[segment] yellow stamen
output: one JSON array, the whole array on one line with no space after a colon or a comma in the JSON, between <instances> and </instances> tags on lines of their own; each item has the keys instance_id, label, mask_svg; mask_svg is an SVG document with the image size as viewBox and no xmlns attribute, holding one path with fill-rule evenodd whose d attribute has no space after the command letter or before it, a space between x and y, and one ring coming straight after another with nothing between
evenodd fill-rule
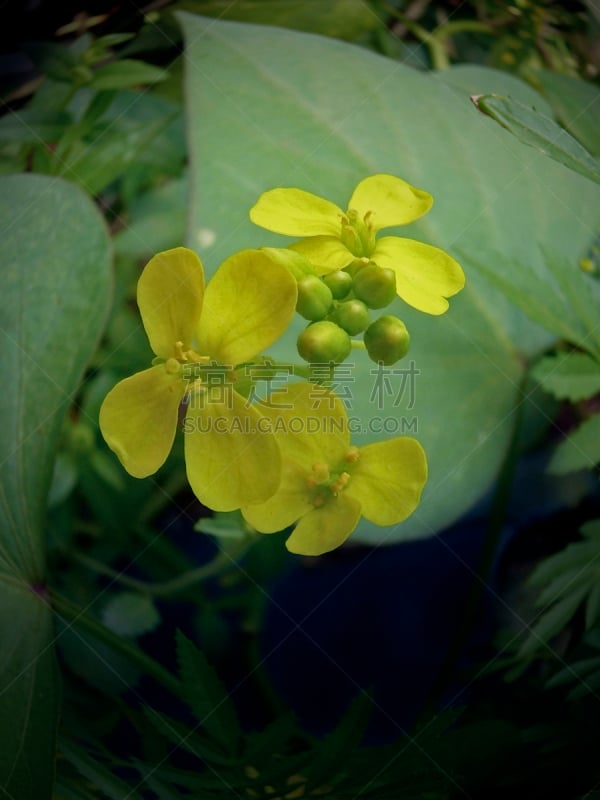
<instances>
[{"instance_id":1,"label":"yellow stamen","mask_svg":"<svg viewBox=\"0 0 600 800\"><path fill-rule=\"evenodd\" d=\"M344 456L344 460L349 463L355 463L359 460L360 456L359 448L355 446L351 446Z\"/></svg>"}]
</instances>

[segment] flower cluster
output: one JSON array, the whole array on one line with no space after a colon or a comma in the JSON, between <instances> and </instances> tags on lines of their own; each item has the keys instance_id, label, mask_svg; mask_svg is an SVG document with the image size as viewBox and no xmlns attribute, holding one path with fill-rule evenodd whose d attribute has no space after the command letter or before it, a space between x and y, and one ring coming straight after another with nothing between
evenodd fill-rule
<instances>
[{"instance_id":1,"label":"flower cluster","mask_svg":"<svg viewBox=\"0 0 600 800\"><path fill-rule=\"evenodd\" d=\"M310 323L298 338L298 350L304 361L330 364L333 369L350 354L351 337L362 332L368 356L382 364L394 363L407 352L409 337L401 320L387 313L372 321L371 310L385 308L397 294L419 310L438 315L449 307L446 298L458 292L465 281L460 265L440 249L408 239L375 236L381 229L414 221L431 207L431 196L390 175L374 175L358 184L345 213L331 202L297 189L275 189L265 193L250 212L252 221L275 232L307 237L285 249L267 248L240 251L224 261L206 285L201 258L184 246L156 254L145 267L137 285L137 302L154 358L150 367L119 382L106 396L99 415L103 437L130 474L143 479L160 469L172 447L179 423L183 422L186 471L191 488L204 505L219 512L237 509L258 532L269 533L295 526L286 544L296 554L317 555L338 547L353 531L362 516L378 525L396 525L415 510L427 478L427 461L421 445L413 438L399 437L358 448L351 444L345 407L332 390L305 380L293 381L284 393L273 390L264 402L254 402L254 366L265 366L263 378L277 374L277 362L260 355L285 332L296 311ZM315 432L290 423L310 416L323 422ZM226 398L214 391L215 375L232 387ZM295 375L307 377L306 366L298 365Z\"/></svg>"},{"instance_id":2,"label":"flower cluster","mask_svg":"<svg viewBox=\"0 0 600 800\"><path fill-rule=\"evenodd\" d=\"M433 315L443 314L448 308L448 298L463 289L465 278L461 267L451 256L438 248L412 239L393 236L376 237L382 229L411 223L426 214L434 203L431 195L394 176L377 173L358 183L350 199L347 212L317 195L295 188L277 188L264 193L250 212L251 221L273 232L302 238L289 247L310 262L313 272L299 281L298 312L311 322L298 341L299 354L307 360L342 360L350 353L351 336L364 332L364 345L373 361L392 364L404 356L409 348L409 335L403 322L389 313L372 322L370 311L388 306L397 295L410 306Z\"/></svg>"}]
</instances>

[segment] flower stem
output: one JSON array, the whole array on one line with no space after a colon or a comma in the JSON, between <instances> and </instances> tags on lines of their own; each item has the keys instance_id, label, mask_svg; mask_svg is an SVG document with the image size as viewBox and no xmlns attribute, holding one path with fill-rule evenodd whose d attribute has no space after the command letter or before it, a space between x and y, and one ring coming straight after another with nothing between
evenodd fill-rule
<instances>
[{"instance_id":1,"label":"flower stem","mask_svg":"<svg viewBox=\"0 0 600 800\"><path fill-rule=\"evenodd\" d=\"M133 578L114 569L92 557L79 553L74 553L70 556L87 568L99 574L104 575L125 586L146 595L153 597L164 597L179 593L191 588L197 584L217 576L236 566L238 559L242 557L253 543L255 538L246 539L240 542L233 552L221 550L212 561L181 574L167 581L152 583Z\"/></svg>"}]
</instances>

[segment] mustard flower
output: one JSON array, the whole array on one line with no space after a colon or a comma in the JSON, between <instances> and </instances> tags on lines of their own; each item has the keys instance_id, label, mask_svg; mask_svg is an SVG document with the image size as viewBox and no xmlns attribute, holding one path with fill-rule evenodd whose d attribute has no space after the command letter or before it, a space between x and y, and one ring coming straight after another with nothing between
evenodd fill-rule
<instances>
[{"instance_id":1,"label":"mustard flower","mask_svg":"<svg viewBox=\"0 0 600 800\"><path fill-rule=\"evenodd\" d=\"M293 384L271 396L268 408L262 409L277 434L283 459L281 484L275 494L262 503L243 505L241 511L246 520L260 532L270 533L282 530L297 522L286 543L287 549L296 554L315 556L333 550L342 544L356 527L362 515L377 525L394 525L407 518L419 504L421 493L427 479L426 455L418 441L409 437L398 437L359 448L351 445L348 418L342 401L332 391L317 385L303 382Z\"/></svg>"},{"instance_id":2,"label":"mustard flower","mask_svg":"<svg viewBox=\"0 0 600 800\"><path fill-rule=\"evenodd\" d=\"M137 299L142 321L155 356L153 366L119 382L107 395L100 410L100 427L105 440L131 475L140 478L153 474L165 461L174 442L182 400L187 404L184 441L187 476L192 490L206 507L222 511L237 509L244 503L263 501L275 491L280 481L280 454L274 436L257 432L258 410L236 391L234 366L249 361L281 335L294 314L297 293L296 282L287 269L263 251L243 250L224 261L206 287L202 263L194 251L181 247L156 254L144 269L137 286ZM221 379L220 391L214 389L215 371ZM211 424L217 418L222 422L218 426Z\"/></svg>"},{"instance_id":3,"label":"mustard flower","mask_svg":"<svg viewBox=\"0 0 600 800\"><path fill-rule=\"evenodd\" d=\"M256 224L271 231L291 236L308 237L291 245L291 249L303 254L324 274L345 268L357 260L365 264L371 262L395 272L397 294L408 304L421 311L436 315L444 313L448 308L447 299L461 290L465 282L464 274L459 264L443 250L415 240L393 236L375 237L384 228L408 224L420 218L429 211L433 203L431 195L394 176L378 173L366 178L356 186L345 212L332 202L306 191L294 188L277 188L264 192L250 212L250 218Z\"/></svg>"}]
</instances>

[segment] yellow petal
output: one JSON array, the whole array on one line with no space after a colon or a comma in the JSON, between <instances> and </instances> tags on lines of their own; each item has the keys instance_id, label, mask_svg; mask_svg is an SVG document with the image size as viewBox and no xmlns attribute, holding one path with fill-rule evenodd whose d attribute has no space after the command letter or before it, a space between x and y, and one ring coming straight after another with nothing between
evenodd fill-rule
<instances>
[{"instance_id":1,"label":"yellow petal","mask_svg":"<svg viewBox=\"0 0 600 800\"><path fill-rule=\"evenodd\" d=\"M375 231L388 227L410 223L427 213L433 204L433 197L428 193L414 187L403 180L393 176L384 174L376 174L365 179L358 184L350 200L348 208L357 210L362 218L369 211L373 212L370 221Z\"/></svg>"},{"instance_id":2,"label":"yellow petal","mask_svg":"<svg viewBox=\"0 0 600 800\"><path fill-rule=\"evenodd\" d=\"M315 463L337 464L347 452L350 440L347 415L344 405L339 396L316 383L299 382L290 384L283 389L272 393L269 398L269 403L261 404L261 413L271 421L271 428L275 433L283 456L304 468L306 476Z\"/></svg>"},{"instance_id":3,"label":"yellow petal","mask_svg":"<svg viewBox=\"0 0 600 800\"><path fill-rule=\"evenodd\" d=\"M286 546L289 551L296 554L310 556L317 556L333 550L343 544L356 527L361 517L361 508L359 502L346 494L342 494L333 499L320 508L312 510L302 518L286 542Z\"/></svg>"},{"instance_id":4,"label":"yellow petal","mask_svg":"<svg viewBox=\"0 0 600 800\"><path fill-rule=\"evenodd\" d=\"M316 236L304 239L290 245L289 249L301 254L315 267L316 274L323 275L344 268L354 261L355 257L343 244L339 238L331 236Z\"/></svg>"},{"instance_id":5,"label":"yellow petal","mask_svg":"<svg viewBox=\"0 0 600 800\"><path fill-rule=\"evenodd\" d=\"M427 479L427 465L425 453L417 440L406 437L402 437L368 445L360 449L359 458L352 470L351 477L345 492L355 498L361 504L363 517L379 525L389 525L396 524L407 518L418 506L423 488Z\"/></svg>"},{"instance_id":6,"label":"yellow petal","mask_svg":"<svg viewBox=\"0 0 600 800\"><path fill-rule=\"evenodd\" d=\"M284 460L281 473L281 483L275 494L264 503L244 506L241 511L245 519L261 533L270 533L280 531L289 526L304 515L313 509L309 492L305 483L306 471L292 462Z\"/></svg>"},{"instance_id":7,"label":"yellow petal","mask_svg":"<svg viewBox=\"0 0 600 800\"><path fill-rule=\"evenodd\" d=\"M185 393L186 384L179 376L167 373L163 365L158 365L122 380L106 396L100 410L99 420L101 432L110 448L114 451L127 471L134 477L143 478L156 472L162 465L170 452L176 432L179 405Z\"/></svg>"},{"instance_id":8,"label":"yellow petal","mask_svg":"<svg viewBox=\"0 0 600 800\"><path fill-rule=\"evenodd\" d=\"M206 288L204 305L198 333L199 351L224 364L232 366L251 359L279 338L294 316L297 296L297 282L278 257L271 255L268 250L244 250L233 255L222 263Z\"/></svg>"},{"instance_id":9,"label":"yellow petal","mask_svg":"<svg viewBox=\"0 0 600 800\"><path fill-rule=\"evenodd\" d=\"M204 274L202 264L197 254L192 250L182 247L160 252L151 259L144 269L137 286L137 299L144 326L153 351L156 355L166 359L174 356L174 342L182 341L185 349L190 348L201 313L204 289Z\"/></svg>"},{"instance_id":10,"label":"yellow petal","mask_svg":"<svg viewBox=\"0 0 600 800\"><path fill-rule=\"evenodd\" d=\"M464 287L465 277L461 266L449 255L441 249L414 240L395 237L384 237L378 240L372 258L381 267L393 269L396 274L396 293L408 304L421 311L435 315L443 314L448 308L447 298L457 293Z\"/></svg>"},{"instance_id":11,"label":"yellow petal","mask_svg":"<svg viewBox=\"0 0 600 800\"><path fill-rule=\"evenodd\" d=\"M332 202L306 191L294 188L277 188L263 193L256 204L250 211L250 218L252 222L271 231L293 236L340 235L342 210Z\"/></svg>"},{"instance_id":12,"label":"yellow petal","mask_svg":"<svg viewBox=\"0 0 600 800\"><path fill-rule=\"evenodd\" d=\"M206 396L203 402L200 394L192 394L189 400L187 414L183 424L185 437L185 457L188 480L194 493L206 507L219 511L230 511L252 503L262 503L278 489L281 473L281 458L274 436L260 428L260 413L253 407L246 407L246 400L229 387L229 391L219 398Z\"/></svg>"}]
</instances>

